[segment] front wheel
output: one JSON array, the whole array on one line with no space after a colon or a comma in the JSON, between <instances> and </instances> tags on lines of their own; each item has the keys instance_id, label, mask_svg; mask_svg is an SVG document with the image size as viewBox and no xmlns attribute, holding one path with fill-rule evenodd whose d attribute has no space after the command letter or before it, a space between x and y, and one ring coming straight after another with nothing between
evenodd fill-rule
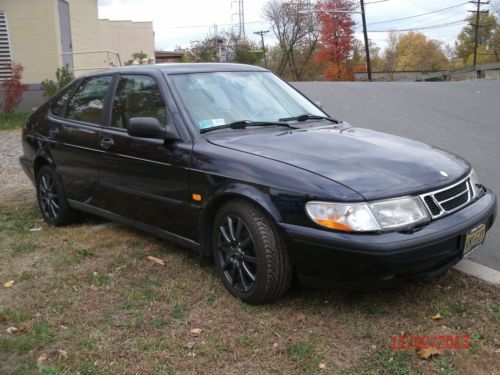
<instances>
[{"instance_id":1,"label":"front wheel","mask_svg":"<svg viewBox=\"0 0 500 375\"><path fill-rule=\"evenodd\" d=\"M292 272L290 261L279 234L273 224L259 208L245 200L233 200L224 205L219 211L215 218L213 232L213 251L216 267L226 288L236 297L249 304L259 304L276 300L285 294L291 284Z\"/></svg>"}]
</instances>

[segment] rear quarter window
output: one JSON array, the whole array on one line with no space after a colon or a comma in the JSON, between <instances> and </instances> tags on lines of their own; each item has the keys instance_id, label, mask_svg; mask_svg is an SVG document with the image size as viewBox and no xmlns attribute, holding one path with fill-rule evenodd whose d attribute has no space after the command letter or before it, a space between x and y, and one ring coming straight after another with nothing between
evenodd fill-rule
<instances>
[{"instance_id":1,"label":"rear quarter window","mask_svg":"<svg viewBox=\"0 0 500 375\"><path fill-rule=\"evenodd\" d=\"M67 103L72 93L78 85L79 81L73 83L65 89L64 90L60 95L59 93L59 98L54 102L50 108L51 113L56 116L60 117L64 117L64 110Z\"/></svg>"}]
</instances>

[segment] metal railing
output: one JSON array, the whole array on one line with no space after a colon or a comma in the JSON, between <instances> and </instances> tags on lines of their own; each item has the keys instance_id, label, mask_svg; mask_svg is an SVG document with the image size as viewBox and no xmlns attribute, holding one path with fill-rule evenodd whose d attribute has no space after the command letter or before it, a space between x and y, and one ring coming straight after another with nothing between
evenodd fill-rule
<instances>
[{"instance_id":1,"label":"metal railing","mask_svg":"<svg viewBox=\"0 0 500 375\"><path fill-rule=\"evenodd\" d=\"M119 53L114 51L104 50L97 50L93 51L62 52L62 55L72 55L73 67L68 69L77 75L77 72L84 71L92 71L96 70L109 69L117 66L122 67L122 62Z\"/></svg>"}]
</instances>

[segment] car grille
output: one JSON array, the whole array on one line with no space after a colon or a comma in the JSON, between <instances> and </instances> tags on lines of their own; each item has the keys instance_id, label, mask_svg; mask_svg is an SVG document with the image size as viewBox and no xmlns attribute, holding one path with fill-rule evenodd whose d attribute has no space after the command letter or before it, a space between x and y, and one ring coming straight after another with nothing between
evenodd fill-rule
<instances>
[{"instance_id":1,"label":"car grille","mask_svg":"<svg viewBox=\"0 0 500 375\"><path fill-rule=\"evenodd\" d=\"M434 218L440 217L455 211L467 205L473 198L473 191L470 184L469 177L461 181L443 189L421 195L421 196L433 219Z\"/></svg>"}]
</instances>

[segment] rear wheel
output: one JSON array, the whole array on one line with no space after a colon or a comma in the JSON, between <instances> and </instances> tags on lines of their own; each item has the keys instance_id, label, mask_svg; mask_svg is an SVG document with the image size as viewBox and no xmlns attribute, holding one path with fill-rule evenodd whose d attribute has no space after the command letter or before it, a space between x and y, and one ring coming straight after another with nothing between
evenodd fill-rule
<instances>
[{"instance_id":1,"label":"rear wheel","mask_svg":"<svg viewBox=\"0 0 500 375\"><path fill-rule=\"evenodd\" d=\"M53 167L45 165L38 171L36 179L37 185L37 199L40 210L45 221L49 224L55 226L62 226L73 222L76 216L76 212L68 204L64 194L62 183L57 173Z\"/></svg>"},{"instance_id":2,"label":"rear wheel","mask_svg":"<svg viewBox=\"0 0 500 375\"><path fill-rule=\"evenodd\" d=\"M279 234L273 224L259 208L245 200L235 200L229 202L222 207L217 214L214 222L213 237L213 250L216 267L226 288L235 296L245 302L252 304L259 304L275 300L284 295L290 286L292 275L291 265Z\"/></svg>"}]
</instances>

